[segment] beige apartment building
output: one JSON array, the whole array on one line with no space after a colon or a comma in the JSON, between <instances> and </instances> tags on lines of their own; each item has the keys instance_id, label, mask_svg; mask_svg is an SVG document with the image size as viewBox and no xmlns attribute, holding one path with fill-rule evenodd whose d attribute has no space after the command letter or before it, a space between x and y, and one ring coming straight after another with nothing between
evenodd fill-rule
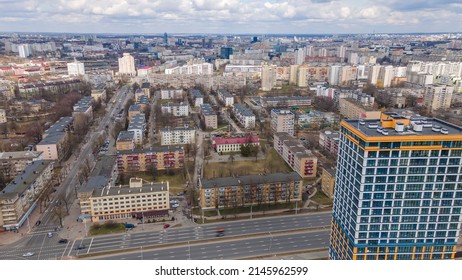
<instances>
[{"instance_id":1,"label":"beige apartment building","mask_svg":"<svg viewBox=\"0 0 462 280\"><path fill-rule=\"evenodd\" d=\"M334 195L335 177L335 170L332 168L322 168L321 183L321 189L325 195L332 199L333 199Z\"/></svg>"},{"instance_id":2,"label":"beige apartment building","mask_svg":"<svg viewBox=\"0 0 462 280\"><path fill-rule=\"evenodd\" d=\"M170 208L169 191L169 181L159 183L145 182L140 178L131 178L128 186L111 186L104 177L99 176L88 182L85 188L78 192L78 197L80 202L82 215L87 218L91 217L91 221L96 221L120 219L133 218L139 217L150 218L163 217L167 215Z\"/></svg>"},{"instance_id":3,"label":"beige apartment building","mask_svg":"<svg viewBox=\"0 0 462 280\"><path fill-rule=\"evenodd\" d=\"M300 141L285 132L274 133L274 148L278 153L286 162L289 166L303 178L312 178L316 177L317 167L317 157L313 155L311 151L306 149L301 143Z\"/></svg>"},{"instance_id":4,"label":"beige apartment building","mask_svg":"<svg viewBox=\"0 0 462 280\"><path fill-rule=\"evenodd\" d=\"M204 179L200 180L200 205L201 209L220 209L233 208L254 205L299 202L302 200L302 178L295 172L289 173L278 173L232 177L225 177L209 179Z\"/></svg>"},{"instance_id":5,"label":"beige apartment building","mask_svg":"<svg viewBox=\"0 0 462 280\"><path fill-rule=\"evenodd\" d=\"M271 127L273 132L286 132L290 135L293 136L294 134L294 130L295 116L290 110L286 110L272 109L271 112Z\"/></svg>"},{"instance_id":6,"label":"beige apartment building","mask_svg":"<svg viewBox=\"0 0 462 280\"><path fill-rule=\"evenodd\" d=\"M216 112L213 109L210 104L206 103L201 105L200 106L200 113L201 111L200 117L204 124L206 129L208 128L217 129L218 125L218 121Z\"/></svg>"},{"instance_id":7,"label":"beige apartment building","mask_svg":"<svg viewBox=\"0 0 462 280\"><path fill-rule=\"evenodd\" d=\"M179 146L165 146L163 147L151 147L153 148L143 150L139 149L118 151L117 156L117 166L119 172L141 172L150 170L150 168L154 168L158 170L175 169L182 168L184 163L184 148Z\"/></svg>"},{"instance_id":8,"label":"beige apartment building","mask_svg":"<svg viewBox=\"0 0 462 280\"><path fill-rule=\"evenodd\" d=\"M28 164L29 164L33 161L40 160L42 159L42 152L34 151L16 151L12 152L0 152L0 173L3 173L4 176L8 178L9 177L15 176L23 172Z\"/></svg>"},{"instance_id":9,"label":"beige apartment building","mask_svg":"<svg viewBox=\"0 0 462 280\"><path fill-rule=\"evenodd\" d=\"M349 119L360 119L358 118L367 119L380 119L381 112L378 110L370 106L364 106L354 99L350 98L341 98L339 101L340 114Z\"/></svg>"}]
</instances>

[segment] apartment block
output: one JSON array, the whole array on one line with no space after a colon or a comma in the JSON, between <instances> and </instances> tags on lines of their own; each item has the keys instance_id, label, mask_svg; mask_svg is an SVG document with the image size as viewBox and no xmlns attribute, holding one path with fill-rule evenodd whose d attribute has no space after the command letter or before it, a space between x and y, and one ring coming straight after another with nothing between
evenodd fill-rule
<instances>
[{"instance_id":1,"label":"apartment block","mask_svg":"<svg viewBox=\"0 0 462 280\"><path fill-rule=\"evenodd\" d=\"M216 178L210 179L201 179L199 184L200 198L199 202L201 209L222 209L240 207L252 205L301 202L302 196L302 179L296 172L290 173L279 173Z\"/></svg>"},{"instance_id":2,"label":"apartment block","mask_svg":"<svg viewBox=\"0 0 462 280\"><path fill-rule=\"evenodd\" d=\"M120 131L116 141L116 147L117 151L129 150L133 150L135 147L135 132L133 131Z\"/></svg>"},{"instance_id":3,"label":"apartment block","mask_svg":"<svg viewBox=\"0 0 462 280\"><path fill-rule=\"evenodd\" d=\"M129 186L113 186L107 183L107 179L101 176L97 176L89 180L83 189L79 191L78 196L81 208L81 213L86 216L91 216L92 222L100 221L143 217L141 218L148 219L168 216L168 210L170 209L169 190L169 182L145 182L140 178L130 178Z\"/></svg>"},{"instance_id":4,"label":"apartment block","mask_svg":"<svg viewBox=\"0 0 462 280\"><path fill-rule=\"evenodd\" d=\"M25 169L27 165L31 164L33 161L42 160L43 158L43 152L35 151L17 151L13 152L0 152L0 172L7 178L15 176L21 173Z\"/></svg>"},{"instance_id":5,"label":"apartment block","mask_svg":"<svg viewBox=\"0 0 462 280\"><path fill-rule=\"evenodd\" d=\"M134 144L137 145L141 145L143 144L144 134L146 130L146 125L145 114L141 113L141 114L134 115L130 121L127 130L128 132L132 131L134 135L133 136Z\"/></svg>"},{"instance_id":6,"label":"apartment block","mask_svg":"<svg viewBox=\"0 0 462 280\"><path fill-rule=\"evenodd\" d=\"M335 170L332 168L322 168L321 177L321 189L323 193L327 196L332 199L334 198L335 175Z\"/></svg>"},{"instance_id":7,"label":"apartment block","mask_svg":"<svg viewBox=\"0 0 462 280\"><path fill-rule=\"evenodd\" d=\"M454 88L455 87L441 84L432 84L434 85L429 85L425 87L424 98L424 104L429 110L431 112L438 110L446 110L450 108L451 103L453 95Z\"/></svg>"},{"instance_id":8,"label":"apartment block","mask_svg":"<svg viewBox=\"0 0 462 280\"><path fill-rule=\"evenodd\" d=\"M178 127L174 128L162 128L160 129L161 139L161 144L162 146L169 145L180 145L191 144L195 143L195 140L196 132L194 128L182 127Z\"/></svg>"},{"instance_id":9,"label":"apartment block","mask_svg":"<svg viewBox=\"0 0 462 280\"><path fill-rule=\"evenodd\" d=\"M181 89L162 89L161 92L161 99L183 99L184 97L184 91Z\"/></svg>"},{"instance_id":10,"label":"apartment block","mask_svg":"<svg viewBox=\"0 0 462 280\"><path fill-rule=\"evenodd\" d=\"M58 121L49 128L42 133L42 140L36 146L36 150L43 153L43 160L56 160L60 161L65 155L67 149L66 144L67 145L66 141L68 137L67 133L73 131L73 117L61 117Z\"/></svg>"},{"instance_id":11,"label":"apartment block","mask_svg":"<svg viewBox=\"0 0 462 280\"><path fill-rule=\"evenodd\" d=\"M245 106L241 104L235 104L233 107L232 112L234 116L240 125L247 129L251 129L255 127L255 116L251 110Z\"/></svg>"},{"instance_id":12,"label":"apartment block","mask_svg":"<svg viewBox=\"0 0 462 280\"><path fill-rule=\"evenodd\" d=\"M234 105L234 98L228 91L224 90L219 90L218 93L218 98L222 104L224 104L225 107L232 106Z\"/></svg>"},{"instance_id":13,"label":"apartment block","mask_svg":"<svg viewBox=\"0 0 462 280\"><path fill-rule=\"evenodd\" d=\"M278 153L286 162L289 166L303 178L312 178L316 177L317 167L317 157L313 155L311 151L306 149L297 139L291 136L285 132L274 133L274 148Z\"/></svg>"},{"instance_id":14,"label":"apartment block","mask_svg":"<svg viewBox=\"0 0 462 280\"><path fill-rule=\"evenodd\" d=\"M379 120L345 120L341 122L339 152L338 156L329 251L329 259L366 260L417 260L454 259L460 236L462 203L462 173L461 168L462 146L462 127L436 119L414 116L409 119L395 113L384 113Z\"/></svg>"},{"instance_id":15,"label":"apartment block","mask_svg":"<svg viewBox=\"0 0 462 280\"><path fill-rule=\"evenodd\" d=\"M339 108L340 114L346 118L353 119L363 118L364 119L379 119L381 112L373 107L369 106L364 106L358 101L352 98L341 98L339 101Z\"/></svg>"},{"instance_id":16,"label":"apartment block","mask_svg":"<svg viewBox=\"0 0 462 280\"><path fill-rule=\"evenodd\" d=\"M319 143L320 147L327 151L328 151L332 154L337 155L338 153L338 148L340 136L340 134L341 133L328 130L324 130L326 131L321 131L319 135Z\"/></svg>"},{"instance_id":17,"label":"apartment block","mask_svg":"<svg viewBox=\"0 0 462 280\"><path fill-rule=\"evenodd\" d=\"M204 124L206 129L208 128L217 129L218 125L217 115L215 111L213 109L210 104L206 103L200 105L200 111L201 115L200 116L201 120Z\"/></svg>"},{"instance_id":18,"label":"apartment block","mask_svg":"<svg viewBox=\"0 0 462 280\"><path fill-rule=\"evenodd\" d=\"M128 117L127 117L129 121L131 121L134 115L140 114L142 113L142 109L140 105L131 105L128 110Z\"/></svg>"},{"instance_id":19,"label":"apartment block","mask_svg":"<svg viewBox=\"0 0 462 280\"><path fill-rule=\"evenodd\" d=\"M161 106L161 110L163 114L169 113L174 115L175 116L188 116L189 114L189 105L186 103L181 102L179 103L172 103L162 104Z\"/></svg>"},{"instance_id":20,"label":"apartment block","mask_svg":"<svg viewBox=\"0 0 462 280\"><path fill-rule=\"evenodd\" d=\"M42 196L44 191L50 186L49 183L52 177L53 165L53 161L37 160L39 161L34 161L24 169L22 173L17 175L0 193L0 225L6 230L15 230L23 226L29 216L38 204L38 199Z\"/></svg>"},{"instance_id":21,"label":"apartment block","mask_svg":"<svg viewBox=\"0 0 462 280\"><path fill-rule=\"evenodd\" d=\"M247 135L249 136L239 137L216 137L212 138L212 146L216 152L220 153L223 152L227 153L228 152L240 152L241 150L241 146L244 145L248 145L259 146L260 144L260 140L258 136L256 135Z\"/></svg>"},{"instance_id":22,"label":"apartment block","mask_svg":"<svg viewBox=\"0 0 462 280\"><path fill-rule=\"evenodd\" d=\"M5 109L0 109L0 124L6 123L7 122L6 111Z\"/></svg>"},{"instance_id":23,"label":"apartment block","mask_svg":"<svg viewBox=\"0 0 462 280\"><path fill-rule=\"evenodd\" d=\"M286 110L272 109L271 112L271 127L273 132L286 132L293 137L294 133L294 122L295 116L290 110Z\"/></svg>"},{"instance_id":24,"label":"apartment block","mask_svg":"<svg viewBox=\"0 0 462 280\"><path fill-rule=\"evenodd\" d=\"M139 149L118 151L117 156L117 164L119 172L132 172L147 171L155 167L158 170L175 169L182 168L184 163L184 147L166 146L168 147L153 147L149 149Z\"/></svg>"},{"instance_id":25,"label":"apartment block","mask_svg":"<svg viewBox=\"0 0 462 280\"><path fill-rule=\"evenodd\" d=\"M191 95L192 103L193 103L195 107L200 107L203 103L204 97L203 99L203 94L198 90L191 90Z\"/></svg>"},{"instance_id":26,"label":"apartment block","mask_svg":"<svg viewBox=\"0 0 462 280\"><path fill-rule=\"evenodd\" d=\"M299 96L293 96L289 97L283 96L281 97L262 97L260 98L260 102L262 105L262 107L282 107L301 106L311 106L311 97Z\"/></svg>"}]
</instances>

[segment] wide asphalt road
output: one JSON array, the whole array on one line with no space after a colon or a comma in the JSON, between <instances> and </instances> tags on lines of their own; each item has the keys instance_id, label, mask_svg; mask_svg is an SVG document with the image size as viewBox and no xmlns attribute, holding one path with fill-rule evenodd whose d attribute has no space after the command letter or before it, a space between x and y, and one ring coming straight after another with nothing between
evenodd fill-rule
<instances>
[{"instance_id":1,"label":"wide asphalt road","mask_svg":"<svg viewBox=\"0 0 462 280\"><path fill-rule=\"evenodd\" d=\"M39 233L28 236L29 240L13 246L7 246L0 249L0 259L23 259L22 254L30 251L36 254L28 259L53 259L70 256L124 249L146 246L160 245L199 240L217 240L215 229L224 229L226 237L236 237L242 235L254 234L267 235L275 235L279 231L301 230L313 228L324 228L328 230L330 226L331 212L323 212L321 213L304 214L247 220L200 225L192 227L170 228L159 231L150 231L119 234L91 237L75 240L70 240L68 244L58 244L58 237L47 238L45 233ZM81 244L85 245L86 249L80 250L75 250Z\"/></svg>"},{"instance_id":2,"label":"wide asphalt road","mask_svg":"<svg viewBox=\"0 0 462 280\"><path fill-rule=\"evenodd\" d=\"M191 259L193 260L236 259L261 256L270 256L288 252L321 249L327 248L329 241L329 230L319 230L319 231L299 233L297 234L264 234L260 237L228 241L217 241L199 244L193 244L154 250L144 250L140 245L139 250L134 252L98 257L92 259L117 260L186 260Z\"/></svg>"}]
</instances>

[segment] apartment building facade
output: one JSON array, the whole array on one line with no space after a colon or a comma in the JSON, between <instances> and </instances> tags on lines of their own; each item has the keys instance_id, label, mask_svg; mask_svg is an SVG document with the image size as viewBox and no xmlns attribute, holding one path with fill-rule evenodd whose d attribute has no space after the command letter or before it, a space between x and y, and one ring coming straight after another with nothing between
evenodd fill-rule
<instances>
[{"instance_id":1,"label":"apartment building facade","mask_svg":"<svg viewBox=\"0 0 462 280\"><path fill-rule=\"evenodd\" d=\"M382 260L453 259L459 239L462 219L462 187L461 183L462 128L437 119L429 119L418 116L407 119L395 113L384 113L378 121L343 120L341 124L339 152L337 166L329 255L331 259L366 260Z\"/></svg>"},{"instance_id":2,"label":"apartment building facade","mask_svg":"<svg viewBox=\"0 0 462 280\"><path fill-rule=\"evenodd\" d=\"M183 168L184 162L184 147L166 146L168 147L155 147L148 149L139 149L118 151L117 156L117 167L119 172L133 172L148 171L154 168L158 170L175 169Z\"/></svg>"},{"instance_id":3,"label":"apartment building facade","mask_svg":"<svg viewBox=\"0 0 462 280\"><path fill-rule=\"evenodd\" d=\"M293 136L294 134L294 130L295 116L290 110L286 110L272 109L271 112L271 127L273 132L286 132L290 135Z\"/></svg>"},{"instance_id":4,"label":"apartment building facade","mask_svg":"<svg viewBox=\"0 0 462 280\"><path fill-rule=\"evenodd\" d=\"M202 121L206 130L208 128L217 129L218 125L218 119L217 114L213 109L210 104L206 103L205 103L201 105L200 106L200 115L201 123Z\"/></svg>"},{"instance_id":5,"label":"apartment building facade","mask_svg":"<svg viewBox=\"0 0 462 280\"><path fill-rule=\"evenodd\" d=\"M161 106L161 110L163 114L169 113L175 116L179 117L184 116L188 116L189 114L189 105L186 103L181 102L179 103L172 103L162 104Z\"/></svg>"},{"instance_id":6,"label":"apartment building facade","mask_svg":"<svg viewBox=\"0 0 462 280\"><path fill-rule=\"evenodd\" d=\"M302 196L302 178L295 172L289 173L277 173L257 175L253 175L230 177L225 177L209 179L200 179L199 185L200 197L200 205L201 209L226 209L253 205L282 203L301 202Z\"/></svg>"},{"instance_id":7,"label":"apartment building facade","mask_svg":"<svg viewBox=\"0 0 462 280\"><path fill-rule=\"evenodd\" d=\"M290 167L302 177L305 178L312 178L316 177L317 169L317 157L313 155L311 151L304 148L302 144L295 138L291 136L285 132L280 132L278 133L274 133L274 148Z\"/></svg>"},{"instance_id":8,"label":"apartment building facade","mask_svg":"<svg viewBox=\"0 0 462 280\"><path fill-rule=\"evenodd\" d=\"M162 128L160 129L161 139L161 144L162 146L169 145L180 145L191 144L195 143L195 140L196 132L194 128L182 127L179 127L175 128Z\"/></svg>"},{"instance_id":9,"label":"apartment building facade","mask_svg":"<svg viewBox=\"0 0 462 280\"><path fill-rule=\"evenodd\" d=\"M241 126L247 129L251 129L255 127L255 116L252 111L248 108L241 104L235 104L233 107L232 112L234 116L238 122Z\"/></svg>"},{"instance_id":10,"label":"apartment building facade","mask_svg":"<svg viewBox=\"0 0 462 280\"><path fill-rule=\"evenodd\" d=\"M246 145L259 146L260 144L260 140L258 136L256 135L247 135L249 136L239 137L216 137L212 138L212 146L216 152L220 153L225 152L225 153L232 152L240 152L241 150L241 146Z\"/></svg>"}]
</instances>

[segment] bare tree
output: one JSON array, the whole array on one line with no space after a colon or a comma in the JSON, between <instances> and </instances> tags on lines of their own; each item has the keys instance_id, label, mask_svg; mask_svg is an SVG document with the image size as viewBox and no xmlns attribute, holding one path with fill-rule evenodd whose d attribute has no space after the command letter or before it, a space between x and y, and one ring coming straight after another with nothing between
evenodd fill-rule
<instances>
[{"instance_id":1,"label":"bare tree","mask_svg":"<svg viewBox=\"0 0 462 280\"><path fill-rule=\"evenodd\" d=\"M120 121L115 123L113 128L111 132L111 136L115 139L117 139L118 136L120 132L124 129L123 125Z\"/></svg>"},{"instance_id":2,"label":"bare tree","mask_svg":"<svg viewBox=\"0 0 462 280\"><path fill-rule=\"evenodd\" d=\"M68 198L64 193L61 193L58 197L58 201L59 201L64 204L64 206L66 210L66 214L69 215L70 206L72 202L72 198Z\"/></svg>"},{"instance_id":3,"label":"bare tree","mask_svg":"<svg viewBox=\"0 0 462 280\"><path fill-rule=\"evenodd\" d=\"M59 201L58 200L58 204L53 207L52 210L52 215L58 219L61 228L62 226L63 228L63 220L67 213L67 212L63 204Z\"/></svg>"}]
</instances>

